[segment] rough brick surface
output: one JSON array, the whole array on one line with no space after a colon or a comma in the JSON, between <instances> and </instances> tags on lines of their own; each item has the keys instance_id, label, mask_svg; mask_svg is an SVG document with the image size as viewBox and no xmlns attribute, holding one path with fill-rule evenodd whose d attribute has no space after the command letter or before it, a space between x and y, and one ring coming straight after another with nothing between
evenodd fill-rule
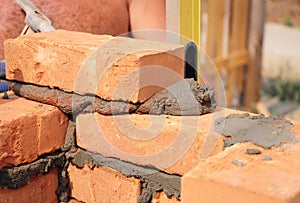
<instances>
[{"instance_id":1,"label":"rough brick surface","mask_svg":"<svg viewBox=\"0 0 300 203\"><path fill-rule=\"evenodd\" d=\"M275 203L295 203L300 202L300 167L299 163L300 149L300 143L295 143L283 144L282 146L267 150L261 148L249 143L237 144L214 156L207 159L190 172L183 176L182 181L182 186L181 190L182 202L196 203L201 202L220 202L224 203L241 202L250 203L254 202ZM255 148L261 150L262 154L253 155L245 154L246 150L250 148ZM273 160L265 160L267 155Z\"/></svg>"},{"instance_id":2,"label":"rough brick surface","mask_svg":"<svg viewBox=\"0 0 300 203\"><path fill-rule=\"evenodd\" d=\"M80 203L82 202L75 199L71 199L67 202L70 203Z\"/></svg>"},{"instance_id":3,"label":"rough brick surface","mask_svg":"<svg viewBox=\"0 0 300 203\"><path fill-rule=\"evenodd\" d=\"M125 176L114 170L106 167L96 167L91 169L86 165L81 169L77 168L71 164L70 164L68 169L70 181L71 192L71 196L78 200L91 203L106 202L116 203L121 202L126 202L131 203L138 202L140 191L140 181L134 178L126 178Z\"/></svg>"},{"instance_id":4,"label":"rough brick surface","mask_svg":"<svg viewBox=\"0 0 300 203\"><path fill-rule=\"evenodd\" d=\"M163 192L159 192L161 193L157 193L154 197L153 196L152 203L178 203L181 201L179 200L174 197L170 197L170 198L166 196Z\"/></svg>"},{"instance_id":5,"label":"rough brick surface","mask_svg":"<svg viewBox=\"0 0 300 203\"><path fill-rule=\"evenodd\" d=\"M0 99L0 169L6 166L11 166L33 161L39 156L48 153L52 152L58 149L63 145L65 138L66 130L68 122L67 117L59 110L55 107L42 104L21 98L19 98L10 93L10 99Z\"/></svg>"},{"instance_id":6,"label":"rough brick surface","mask_svg":"<svg viewBox=\"0 0 300 203\"><path fill-rule=\"evenodd\" d=\"M136 114L117 116L105 116L98 114L92 114L80 115L77 119L77 144L84 149L102 154L109 157L115 157L138 164L154 166L163 170L171 174L178 174L182 175L197 166L200 160L210 155L213 155L223 150L223 141L221 136L212 132L212 124L218 116L224 116L231 113L242 113L237 111L226 109L219 109L214 113L201 116L186 116L182 117L176 116L168 116L162 115L158 116L148 115L136 115Z\"/></svg>"},{"instance_id":7,"label":"rough brick surface","mask_svg":"<svg viewBox=\"0 0 300 203\"><path fill-rule=\"evenodd\" d=\"M44 175L43 174L39 174L36 176L32 177L29 184L22 187L18 189L14 189L0 188L0 202L3 203L25 203L29 202L38 203L45 202L50 203L54 203L58 202L57 196L55 192L57 190L58 184L58 177L57 170L55 169Z\"/></svg>"},{"instance_id":8,"label":"rough brick surface","mask_svg":"<svg viewBox=\"0 0 300 203\"><path fill-rule=\"evenodd\" d=\"M81 93L87 93L96 94L104 99L111 100L130 100L133 102L144 101L163 88L168 86L178 81L183 75L184 70L183 65L184 59L177 56L183 56L183 47L179 45L133 39L121 37L112 37L108 35L95 35L83 33L58 30L54 32L41 33L10 39L5 42L5 54L7 69L7 78L9 79L32 83L45 86L56 87L70 92L75 91Z\"/></svg>"}]
</instances>

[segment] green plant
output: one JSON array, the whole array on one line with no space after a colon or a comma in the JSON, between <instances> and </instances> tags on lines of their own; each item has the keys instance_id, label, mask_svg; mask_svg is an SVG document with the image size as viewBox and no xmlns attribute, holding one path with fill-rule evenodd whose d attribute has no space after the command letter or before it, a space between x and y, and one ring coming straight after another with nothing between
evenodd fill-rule
<instances>
[{"instance_id":1,"label":"green plant","mask_svg":"<svg viewBox=\"0 0 300 203\"><path fill-rule=\"evenodd\" d=\"M282 80L282 79L278 77L279 78L272 79L267 82L268 83L264 85L265 87L263 94L267 94L274 97L279 97L280 100L285 101L289 100L298 103L300 103L300 82L298 81L290 81Z\"/></svg>"},{"instance_id":2,"label":"green plant","mask_svg":"<svg viewBox=\"0 0 300 203\"><path fill-rule=\"evenodd\" d=\"M290 17L286 17L284 21L284 23L286 26L293 27L294 25L294 24L291 18Z\"/></svg>"}]
</instances>

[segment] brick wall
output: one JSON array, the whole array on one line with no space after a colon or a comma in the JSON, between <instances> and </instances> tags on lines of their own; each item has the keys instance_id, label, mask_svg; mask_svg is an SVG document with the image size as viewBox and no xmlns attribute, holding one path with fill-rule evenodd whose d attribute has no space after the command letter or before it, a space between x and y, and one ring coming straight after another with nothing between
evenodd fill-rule
<instances>
[{"instance_id":1,"label":"brick wall","mask_svg":"<svg viewBox=\"0 0 300 203\"><path fill-rule=\"evenodd\" d=\"M18 91L8 93L8 99L0 98L0 202L167 202L291 202L296 203L300 201L300 167L299 163L300 147L297 137L300 137L300 124L296 122L291 123L285 120L279 120L288 126L286 133L294 135L271 147L260 146L255 140L240 141L230 146L230 142L237 138L219 132L216 128L217 119L239 114L247 120L248 116L237 110L218 108L212 113L199 116L152 115L146 114L105 115L85 109L86 113L76 114L67 108L71 105L67 97L56 97L54 91L42 91L43 97L49 99L40 103L36 94L26 94L32 101L15 95L26 91L25 83L36 84L35 93L44 85L71 92L75 90L72 78L76 78L76 70L70 71L73 67L79 69L91 52L88 47L97 47L100 40L109 38L109 36L95 36L86 34L59 31L54 33L28 36L6 42L7 77L21 85ZM174 50L174 45L165 45L157 52L144 52L114 64L110 68L116 70L109 73L110 80L122 80L116 74L117 67L138 69L152 60L161 65L166 66L165 60L175 61L180 60L169 55L168 48ZM151 97L159 89L142 90L126 100L132 103ZM63 70L55 70L67 55L71 58L72 54L80 54L67 60ZM100 95L110 100L113 93L108 87L105 95ZM140 73L130 82L143 80L144 75ZM82 39L80 34L88 40L87 44L75 41ZM47 57L54 63L44 64ZM180 62L175 71L180 75ZM110 81L104 83L109 86L116 83ZM61 35L61 41L57 42L57 35ZM68 37L67 41L62 40L64 35ZM24 39L28 46L24 48ZM51 71L51 81L48 80L49 75ZM55 106L59 102L65 105ZM271 125L280 125L274 121ZM123 49L121 43L118 49ZM142 57L152 57L151 60ZM128 41L125 47L128 49Z\"/></svg>"}]
</instances>

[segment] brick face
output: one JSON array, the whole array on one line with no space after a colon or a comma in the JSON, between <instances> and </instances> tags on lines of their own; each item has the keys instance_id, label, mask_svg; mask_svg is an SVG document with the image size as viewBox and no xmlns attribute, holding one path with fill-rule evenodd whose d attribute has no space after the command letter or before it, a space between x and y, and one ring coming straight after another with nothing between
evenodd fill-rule
<instances>
[{"instance_id":1,"label":"brick face","mask_svg":"<svg viewBox=\"0 0 300 203\"><path fill-rule=\"evenodd\" d=\"M138 202L140 191L140 181L134 178L126 178L125 176L114 170L106 167L96 167L91 169L86 165L81 169L76 168L74 165L70 164L68 169L70 181L71 192L71 196L80 201L92 203L106 202L115 203L122 202L127 203L131 203Z\"/></svg>"},{"instance_id":2,"label":"brick face","mask_svg":"<svg viewBox=\"0 0 300 203\"><path fill-rule=\"evenodd\" d=\"M19 164L33 162L38 156L52 152L60 148L60 147L64 142L68 121L66 116L61 111L55 107L34 102L23 98L19 98L10 93L10 99L5 100L0 98L0 169L7 166L15 166Z\"/></svg>"},{"instance_id":3,"label":"brick face","mask_svg":"<svg viewBox=\"0 0 300 203\"><path fill-rule=\"evenodd\" d=\"M53 169L48 174L42 175L44 174L39 174L31 178L29 184L17 189L0 188L0 203L26 203L30 202L35 203L57 203L58 201L57 196L55 192L58 186L58 180L57 169Z\"/></svg>"},{"instance_id":4,"label":"brick face","mask_svg":"<svg viewBox=\"0 0 300 203\"><path fill-rule=\"evenodd\" d=\"M239 202L251 203L253 202L276 203L295 203L300 202L300 167L299 163L300 147L300 143L284 144L280 147L268 150L265 150L249 143L242 144L237 144L214 156L207 159L190 172L183 176L181 189L182 193L182 202L196 203L201 202L220 202L224 203ZM249 155L244 152L249 148L257 148L261 150L263 154L255 155ZM246 165L242 166L234 164L233 160L241 161ZM265 155L272 157L272 160L266 161L262 160Z\"/></svg>"},{"instance_id":5,"label":"brick face","mask_svg":"<svg viewBox=\"0 0 300 203\"><path fill-rule=\"evenodd\" d=\"M185 60L174 55L183 56L183 47L179 45L119 37L114 38L108 35L95 35L84 33L58 30L54 32L41 33L10 39L5 41L5 55L7 70L6 74L8 79L32 83L44 86L57 87L66 91L75 91L81 93L85 93L96 94L104 99L111 100L129 100L133 102L144 101L163 88L168 86L176 82L182 78L184 69L183 66ZM165 78L161 81L159 78Z\"/></svg>"},{"instance_id":6,"label":"brick face","mask_svg":"<svg viewBox=\"0 0 300 203\"><path fill-rule=\"evenodd\" d=\"M105 116L98 114L81 115L77 119L77 144L81 147L90 151L99 153L109 157L113 156L124 160L143 165L152 165L171 174L178 174L182 175L189 171L198 165L200 158L216 154L223 150L223 141L221 136L211 133L211 126L217 116L224 116L231 113L241 113L243 112L227 109L223 109L213 114L209 114L201 116L188 116L184 117L160 115L161 116L139 115L134 114L127 116L128 115L116 116Z\"/></svg>"},{"instance_id":7,"label":"brick face","mask_svg":"<svg viewBox=\"0 0 300 203\"><path fill-rule=\"evenodd\" d=\"M80 201L73 199L71 199L67 202L70 203L82 203Z\"/></svg>"}]
</instances>

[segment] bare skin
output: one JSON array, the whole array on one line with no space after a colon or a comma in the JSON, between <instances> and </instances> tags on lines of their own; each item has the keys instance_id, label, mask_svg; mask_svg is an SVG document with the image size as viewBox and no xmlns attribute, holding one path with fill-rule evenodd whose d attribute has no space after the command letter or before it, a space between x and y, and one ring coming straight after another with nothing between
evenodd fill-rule
<instances>
[{"instance_id":1,"label":"bare skin","mask_svg":"<svg viewBox=\"0 0 300 203\"><path fill-rule=\"evenodd\" d=\"M132 31L147 29L156 29L165 30L165 0L91 0L87 1L81 0L31 0L52 22L53 26L57 29L63 29L77 31L87 32L95 34L109 34L114 36L126 33ZM0 9L0 60L4 59L3 43L5 39L19 36L24 26L25 14L20 7L16 4L14 0L1 0ZM140 33L133 33L133 37L144 38L149 38ZM163 36L157 36L157 39L163 39Z\"/></svg>"},{"instance_id":2,"label":"bare skin","mask_svg":"<svg viewBox=\"0 0 300 203\"><path fill-rule=\"evenodd\" d=\"M166 9L165 0L129 0L130 22L131 27L131 31L133 31L133 37L137 38L141 38L150 40L154 40L165 41L165 36L163 32L152 31L142 32L134 32L137 31L146 29L161 30L166 30L166 15L165 11Z\"/></svg>"}]
</instances>

